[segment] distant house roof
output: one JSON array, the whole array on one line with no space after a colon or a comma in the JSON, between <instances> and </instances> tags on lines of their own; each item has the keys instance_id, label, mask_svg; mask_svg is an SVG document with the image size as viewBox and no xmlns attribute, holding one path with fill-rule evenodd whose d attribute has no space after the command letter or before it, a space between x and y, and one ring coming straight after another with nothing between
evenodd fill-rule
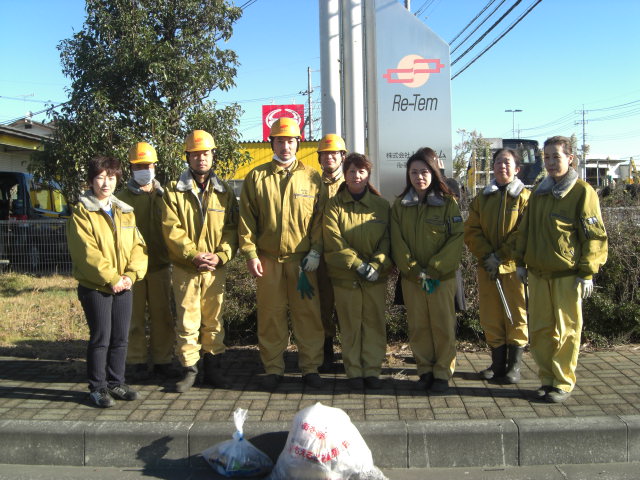
<instances>
[{"instance_id":1,"label":"distant house roof","mask_svg":"<svg viewBox=\"0 0 640 480\"><path fill-rule=\"evenodd\" d=\"M0 145L4 147L4 151L33 150L42 149L43 143L49 139L53 133L53 128L43 124L37 124L37 128L35 127L31 129L24 128L24 124L15 126L16 122L10 126L0 125Z\"/></svg>"}]
</instances>

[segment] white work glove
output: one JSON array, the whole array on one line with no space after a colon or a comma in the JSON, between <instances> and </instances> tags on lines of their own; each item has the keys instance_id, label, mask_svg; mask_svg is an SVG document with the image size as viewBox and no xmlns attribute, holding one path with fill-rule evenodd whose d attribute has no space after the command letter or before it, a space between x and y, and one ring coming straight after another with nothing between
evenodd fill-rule
<instances>
[{"instance_id":1,"label":"white work glove","mask_svg":"<svg viewBox=\"0 0 640 480\"><path fill-rule=\"evenodd\" d=\"M312 249L305 257L302 262L302 267L304 271L308 272L312 272L316 271L318 267L320 262L321 254L316 251Z\"/></svg>"},{"instance_id":2,"label":"white work glove","mask_svg":"<svg viewBox=\"0 0 640 480\"><path fill-rule=\"evenodd\" d=\"M499 258L495 253L491 253L491 254L487 256L484 260L484 267L491 277L494 278L497 276L499 267L502 262Z\"/></svg>"},{"instance_id":3,"label":"white work glove","mask_svg":"<svg viewBox=\"0 0 640 480\"><path fill-rule=\"evenodd\" d=\"M590 297L593 292L594 284L593 285L593 280L589 279L585 279L577 276L575 284L576 286L581 285L582 285L582 298L585 299Z\"/></svg>"},{"instance_id":4,"label":"white work glove","mask_svg":"<svg viewBox=\"0 0 640 480\"><path fill-rule=\"evenodd\" d=\"M524 267L517 267L516 269L516 273L521 282L526 285L528 281L528 273L526 268Z\"/></svg>"},{"instance_id":5,"label":"white work glove","mask_svg":"<svg viewBox=\"0 0 640 480\"><path fill-rule=\"evenodd\" d=\"M363 262L358 268L357 266L356 272L368 281L373 282L379 278L379 274L370 264Z\"/></svg>"}]
</instances>

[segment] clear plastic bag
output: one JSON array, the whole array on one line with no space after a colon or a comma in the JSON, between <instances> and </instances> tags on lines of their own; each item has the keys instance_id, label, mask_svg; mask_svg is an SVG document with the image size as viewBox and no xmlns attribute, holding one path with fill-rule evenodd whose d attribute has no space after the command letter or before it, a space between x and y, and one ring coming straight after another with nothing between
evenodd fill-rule
<instances>
[{"instance_id":1,"label":"clear plastic bag","mask_svg":"<svg viewBox=\"0 0 640 480\"><path fill-rule=\"evenodd\" d=\"M384 474L374 466L371 452L356 427L352 424L348 415L342 409L325 406L319 402L298 412L293 420L284 449L281 453L271 474L268 478L272 480L386 480Z\"/></svg>"},{"instance_id":2,"label":"clear plastic bag","mask_svg":"<svg viewBox=\"0 0 640 480\"><path fill-rule=\"evenodd\" d=\"M247 416L248 411L239 407L234 413L234 422L236 430L233 436L232 440L221 442L203 451L202 455L209 465L220 474L229 477L248 477L263 476L270 472L273 467L273 462L266 454L257 448L250 442L244 438L243 431L243 426Z\"/></svg>"}]
</instances>

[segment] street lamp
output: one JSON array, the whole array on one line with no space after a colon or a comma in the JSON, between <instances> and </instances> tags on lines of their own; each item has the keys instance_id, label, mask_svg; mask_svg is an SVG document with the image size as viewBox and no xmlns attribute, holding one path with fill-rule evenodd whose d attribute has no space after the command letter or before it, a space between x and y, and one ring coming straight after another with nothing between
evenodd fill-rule
<instances>
[{"instance_id":1,"label":"street lamp","mask_svg":"<svg viewBox=\"0 0 640 480\"><path fill-rule=\"evenodd\" d=\"M512 113L512 138L516 138L515 135L515 114L524 111L520 109L508 109L504 111L506 112L504 113Z\"/></svg>"}]
</instances>

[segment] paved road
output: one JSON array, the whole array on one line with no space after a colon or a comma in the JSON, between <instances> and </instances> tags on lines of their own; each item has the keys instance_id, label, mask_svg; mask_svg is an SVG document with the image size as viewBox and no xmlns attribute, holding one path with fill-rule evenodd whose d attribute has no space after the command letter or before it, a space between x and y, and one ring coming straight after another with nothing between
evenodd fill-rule
<instances>
[{"instance_id":1,"label":"paved road","mask_svg":"<svg viewBox=\"0 0 640 480\"><path fill-rule=\"evenodd\" d=\"M597 480L638 480L640 464L628 463L614 463L612 464L575 465L557 465L504 468L461 468L401 469L384 469L383 471L390 480ZM99 468L81 467L58 467L22 465L0 465L0 480L83 480L87 479L116 480L159 479L170 480L209 480L226 478L215 474L210 470L201 470L193 471L188 469L156 472L140 469Z\"/></svg>"}]
</instances>

